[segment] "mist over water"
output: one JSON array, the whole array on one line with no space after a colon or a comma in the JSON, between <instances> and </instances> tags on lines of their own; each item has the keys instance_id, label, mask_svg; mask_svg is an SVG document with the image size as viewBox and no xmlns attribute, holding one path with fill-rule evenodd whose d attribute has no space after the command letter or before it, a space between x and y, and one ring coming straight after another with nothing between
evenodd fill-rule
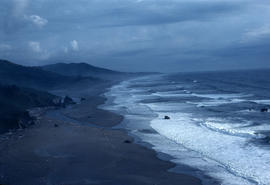
<instances>
[{"instance_id":1,"label":"mist over water","mask_svg":"<svg viewBox=\"0 0 270 185\"><path fill-rule=\"evenodd\" d=\"M131 134L135 135L145 142L152 144L152 148L159 152L166 153L173 157L172 161L177 164L184 164L197 169L196 173L206 184L208 179L204 179L204 175L210 176L221 182L221 184L270 184L269 163L270 155L269 151L270 141L270 112L261 110L270 108L270 81L269 77L270 70L254 70L252 71L212 72L202 73L185 73L169 75L156 75L143 77L123 82L111 88L106 96L113 99L113 103L107 103L106 108L117 112L125 116L125 119L121 126L129 130ZM164 120L165 115L169 116L171 120Z\"/></svg>"}]
</instances>

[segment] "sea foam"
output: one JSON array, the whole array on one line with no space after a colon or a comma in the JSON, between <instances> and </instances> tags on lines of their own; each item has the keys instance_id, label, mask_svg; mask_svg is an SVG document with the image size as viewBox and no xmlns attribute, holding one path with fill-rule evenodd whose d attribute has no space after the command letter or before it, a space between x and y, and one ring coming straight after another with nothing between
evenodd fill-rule
<instances>
[{"instance_id":1,"label":"sea foam","mask_svg":"<svg viewBox=\"0 0 270 185\"><path fill-rule=\"evenodd\" d=\"M172 161L177 164L183 164L194 167L209 175L218 179L225 185L241 185L260 184L265 185L270 184L270 174L268 170L270 166L269 160L270 156L269 150L255 145L249 141L254 138L256 139L265 137L264 135L257 132L257 130L265 130L269 129L269 125L253 125L249 122L243 123L233 123L223 118L213 117L211 118L199 117L191 112L187 113L191 106L219 106L225 104L236 103L240 103L252 95L238 93L226 94L204 94L192 93L180 84L176 82L168 84L166 88L166 83L162 82L160 90L158 85L151 87L152 81L159 81L162 77L144 77L137 79L123 82L118 85L113 86L106 95L108 97L114 97L113 103L105 107L124 115L125 119L123 127L127 129L145 142L150 143L156 151L168 154L173 157ZM164 102L146 103L141 101L159 97L170 98L193 97L191 96L203 98L201 101L179 102ZM152 132L145 134L139 131L142 129L151 129L152 127L158 134ZM170 120L163 120L165 115L170 116ZM268 101L261 100L256 103L268 103ZM149 89L156 92L149 93Z\"/></svg>"}]
</instances>

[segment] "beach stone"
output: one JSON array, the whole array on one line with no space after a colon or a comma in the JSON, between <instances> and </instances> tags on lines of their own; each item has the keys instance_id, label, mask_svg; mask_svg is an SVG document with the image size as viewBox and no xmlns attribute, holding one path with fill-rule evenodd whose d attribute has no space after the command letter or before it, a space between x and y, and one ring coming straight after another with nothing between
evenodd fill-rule
<instances>
[{"instance_id":1,"label":"beach stone","mask_svg":"<svg viewBox=\"0 0 270 185\"><path fill-rule=\"evenodd\" d=\"M164 119L169 120L171 118L168 116L164 116Z\"/></svg>"},{"instance_id":2,"label":"beach stone","mask_svg":"<svg viewBox=\"0 0 270 185\"><path fill-rule=\"evenodd\" d=\"M268 112L268 108L263 108L262 107L261 112Z\"/></svg>"},{"instance_id":3,"label":"beach stone","mask_svg":"<svg viewBox=\"0 0 270 185\"><path fill-rule=\"evenodd\" d=\"M133 143L129 140L125 140L124 143L128 143L126 144Z\"/></svg>"}]
</instances>

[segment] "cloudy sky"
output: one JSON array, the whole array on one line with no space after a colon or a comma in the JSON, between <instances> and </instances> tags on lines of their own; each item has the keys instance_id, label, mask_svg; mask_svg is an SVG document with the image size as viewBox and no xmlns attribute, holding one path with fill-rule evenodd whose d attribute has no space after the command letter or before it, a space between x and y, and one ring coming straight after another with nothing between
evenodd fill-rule
<instances>
[{"instance_id":1,"label":"cloudy sky","mask_svg":"<svg viewBox=\"0 0 270 185\"><path fill-rule=\"evenodd\" d=\"M270 0L265 0L0 0L0 58L7 59L23 65L41 65L59 62L85 62L95 65L125 71L163 71L167 72L186 71L232 69L255 68L270 68Z\"/></svg>"}]
</instances>

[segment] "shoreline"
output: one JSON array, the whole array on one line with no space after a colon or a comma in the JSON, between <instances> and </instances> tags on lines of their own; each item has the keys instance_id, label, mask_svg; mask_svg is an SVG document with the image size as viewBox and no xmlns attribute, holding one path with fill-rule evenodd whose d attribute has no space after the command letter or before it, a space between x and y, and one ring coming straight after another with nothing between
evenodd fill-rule
<instances>
[{"instance_id":1,"label":"shoreline","mask_svg":"<svg viewBox=\"0 0 270 185\"><path fill-rule=\"evenodd\" d=\"M191 166L193 165L188 165L183 163L175 162L176 158L171 155L172 154L166 153L155 149L153 148L157 146L156 145L148 140L144 140L141 136L135 133L133 133L134 129L139 133L146 134L158 134L158 132L151 127L150 124L143 129L136 130L137 129L130 126L129 122L136 121L128 118L125 118L125 111L119 110L114 110L116 109L111 110L110 108L117 104L114 103L114 101L115 97L108 94L106 94L110 91L107 91L104 95L107 99L105 103L99 107L103 109L114 112L116 114L123 116L123 121L119 124L114 127L117 129L121 129L125 131L130 136L134 139L134 143L153 151L156 153L156 157L161 160L164 161L171 163L175 166L167 170L168 172L175 173L183 175L183 174L195 177L196 178L200 179L200 180L202 184L213 185L221 184L220 180L210 176L206 174L202 171L194 167ZM158 116L153 113L153 117L149 118L149 122L158 117Z\"/></svg>"},{"instance_id":2,"label":"shoreline","mask_svg":"<svg viewBox=\"0 0 270 185\"><path fill-rule=\"evenodd\" d=\"M134 143L132 138L127 131L118 129L111 128L122 121L123 117L107 111L99 109L98 106L103 104L106 100L101 94L106 90L101 88L99 93L90 94L85 101L70 108L57 110L61 114L78 121L74 123L70 120L63 120L59 117L54 117L47 114L42 115L38 123L31 128L23 130L23 136L18 139L9 139L0 143L0 184L18 184L22 185L51 184L79 185L90 184L161 184L172 184L197 185L202 184L200 180L192 176L167 172L176 165L172 163L159 159L155 151ZM78 124L78 122L100 126L95 128L85 124ZM125 142L130 141L131 143Z\"/></svg>"}]
</instances>

